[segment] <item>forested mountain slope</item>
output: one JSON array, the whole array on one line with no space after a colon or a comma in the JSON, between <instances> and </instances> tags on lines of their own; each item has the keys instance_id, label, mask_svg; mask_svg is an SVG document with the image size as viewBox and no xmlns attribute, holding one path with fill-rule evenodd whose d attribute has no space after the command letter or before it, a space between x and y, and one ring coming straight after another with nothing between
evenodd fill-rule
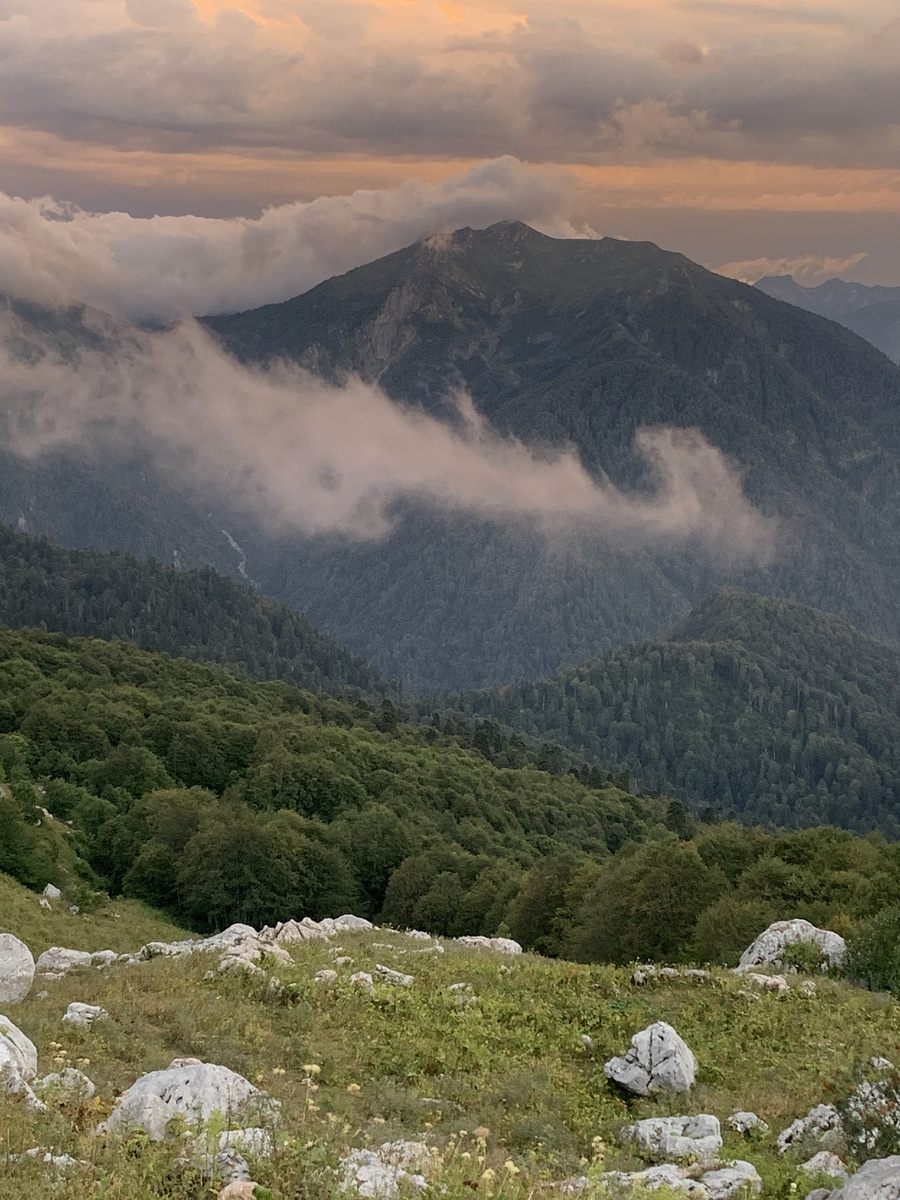
<instances>
[{"instance_id":1,"label":"forested mountain slope","mask_svg":"<svg viewBox=\"0 0 900 1200\"><path fill-rule=\"evenodd\" d=\"M900 399L900 371L869 345L838 326L646 243L558 241L514 223L418 244L325 283L292 301L208 322L228 347L247 360L289 357L333 379L351 371L378 382L391 396L442 414L448 389L464 387L495 427L533 444L575 444L584 462L626 489L648 486L648 470L633 448L637 428L664 424L698 428L743 468L745 492L764 511L782 518L781 553L769 570L734 571L691 550L666 554L592 540L534 538L521 528L410 511L386 544L376 547L315 541L286 548L276 591L380 665L422 687L464 677L500 681L661 629L718 583L731 582L836 610L878 637L897 639L896 589L900 582L900 439L896 415Z\"/></svg>"},{"instance_id":2,"label":"forested mountain slope","mask_svg":"<svg viewBox=\"0 0 900 1200\"><path fill-rule=\"evenodd\" d=\"M603 858L630 839L665 835L666 802L633 796L609 784L602 772L552 775L540 769L522 743L492 730L486 742L464 730L405 725L388 699L375 708L302 692L280 682L248 683L218 668L146 652L132 645L0 629L0 869L37 888L67 872L80 874L85 888L99 887L152 903L194 928L223 927L231 922L274 923L288 913L318 917L346 911L382 912L387 920L453 933L494 933L527 868L544 855L566 851Z\"/></svg>"},{"instance_id":3,"label":"forested mountain slope","mask_svg":"<svg viewBox=\"0 0 900 1200\"><path fill-rule=\"evenodd\" d=\"M15 628L44 626L48 631L106 639L127 639L148 650L158 650L204 662L215 662L256 679L278 679L314 691L384 693L391 689L370 666L318 631L301 615L207 568L189 571L136 560L132 555L83 550L68 550L0 526L0 623Z\"/></svg>"},{"instance_id":4,"label":"forested mountain slope","mask_svg":"<svg viewBox=\"0 0 900 1200\"><path fill-rule=\"evenodd\" d=\"M711 596L665 637L608 653L542 682L517 685L453 698L451 706L564 744L615 769L629 769L642 786L667 790L699 805L733 811L749 822L796 827L827 823L861 831L880 829L893 838L900 837L900 653L856 632L837 618L791 602L724 588Z\"/></svg>"},{"instance_id":5,"label":"forested mountain slope","mask_svg":"<svg viewBox=\"0 0 900 1200\"><path fill-rule=\"evenodd\" d=\"M430 239L320 286L290 302L208 322L233 352L256 363L287 356L332 379L357 371L397 399L455 421L446 393L463 386L492 426L533 446L574 445L588 469L632 494L645 494L655 479L633 444L638 428L663 425L698 428L738 466L747 498L780 523L772 565L751 569L724 562L688 542L652 549L629 538L611 539L601 528L566 534L408 500L397 507L394 531L382 541L273 531L227 493L227 470L215 496L159 467L148 439L96 456L84 445L26 459L0 453L0 518L69 545L91 545L249 575L264 592L287 603L408 689L466 688L541 676L614 646L657 635L715 587L729 583L836 611L869 634L894 643L900 635L896 601L900 580L900 371L867 343L841 327L646 243L549 239L520 224L507 224ZM112 357L137 331L82 309L56 313L21 305L6 312L0 333L22 358L39 360L48 345L78 361L79 347L100 341Z\"/></svg>"}]
</instances>

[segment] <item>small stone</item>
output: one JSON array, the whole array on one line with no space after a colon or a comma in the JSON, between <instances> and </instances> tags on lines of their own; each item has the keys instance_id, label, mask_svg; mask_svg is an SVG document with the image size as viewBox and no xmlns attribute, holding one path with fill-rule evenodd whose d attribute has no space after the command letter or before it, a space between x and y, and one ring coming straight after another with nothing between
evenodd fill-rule
<instances>
[{"instance_id":1,"label":"small stone","mask_svg":"<svg viewBox=\"0 0 900 1200\"><path fill-rule=\"evenodd\" d=\"M42 894L44 898L52 901L61 899L62 893L60 889L52 884L48 883L45 887Z\"/></svg>"},{"instance_id":2,"label":"small stone","mask_svg":"<svg viewBox=\"0 0 900 1200\"><path fill-rule=\"evenodd\" d=\"M49 1074L33 1084L34 1091L44 1100L61 1105L85 1103L95 1095L95 1085L85 1074L74 1068L64 1068L61 1072Z\"/></svg>"},{"instance_id":3,"label":"small stone","mask_svg":"<svg viewBox=\"0 0 900 1200\"><path fill-rule=\"evenodd\" d=\"M322 986L329 987L338 981L338 971L330 969L323 969L316 972L314 978L316 983Z\"/></svg>"},{"instance_id":4,"label":"small stone","mask_svg":"<svg viewBox=\"0 0 900 1200\"><path fill-rule=\"evenodd\" d=\"M746 1134L755 1129L762 1133L768 1132L769 1126L758 1115L752 1112L736 1110L727 1121L729 1127L741 1134Z\"/></svg>"},{"instance_id":5,"label":"small stone","mask_svg":"<svg viewBox=\"0 0 900 1200\"><path fill-rule=\"evenodd\" d=\"M375 988L372 975L366 972L357 972L350 977L350 984L365 992L371 997L375 997Z\"/></svg>"},{"instance_id":6,"label":"small stone","mask_svg":"<svg viewBox=\"0 0 900 1200\"><path fill-rule=\"evenodd\" d=\"M753 1164L736 1160L729 1163L726 1167L707 1172L702 1175L700 1181L705 1189L710 1200L729 1200L736 1195L758 1194L762 1188L762 1180Z\"/></svg>"},{"instance_id":7,"label":"small stone","mask_svg":"<svg viewBox=\"0 0 900 1200\"><path fill-rule=\"evenodd\" d=\"M342 955L334 958L334 963L335 967L342 968L350 967L353 963L353 959L348 956Z\"/></svg>"},{"instance_id":8,"label":"small stone","mask_svg":"<svg viewBox=\"0 0 900 1200\"><path fill-rule=\"evenodd\" d=\"M800 1169L812 1174L822 1174L845 1180L849 1177L846 1165L837 1155L824 1150L819 1152L807 1161L800 1165Z\"/></svg>"},{"instance_id":9,"label":"small stone","mask_svg":"<svg viewBox=\"0 0 900 1200\"><path fill-rule=\"evenodd\" d=\"M751 972L744 975L745 979L759 988L764 991L780 994L786 994L789 990L789 985L784 975L769 975Z\"/></svg>"},{"instance_id":10,"label":"small stone","mask_svg":"<svg viewBox=\"0 0 900 1200\"><path fill-rule=\"evenodd\" d=\"M96 1022L108 1019L109 1013L101 1007L77 1002L72 1002L68 1007L62 1019L62 1023L80 1027L89 1027Z\"/></svg>"},{"instance_id":11,"label":"small stone","mask_svg":"<svg viewBox=\"0 0 900 1200\"><path fill-rule=\"evenodd\" d=\"M39 902L41 908L47 910L52 910L52 906L49 900L43 897L42 897Z\"/></svg>"},{"instance_id":12,"label":"small stone","mask_svg":"<svg viewBox=\"0 0 900 1200\"><path fill-rule=\"evenodd\" d=\"M380 964L376 964L375 972L378 977L385 982L394 986L403 987L409 987L413 984L414 980L413 976L396 971Z\"/></svg>"},{"instance_id":13,"label":"small stone","mask_svg":"<svg viewBox=\"0 0 900 1200\"><path fill-rule=\"evenodd\" d=\"M594 1042L592 1036L583 1033L579 1038L581 1045L588 1051L593 1051L594 1047Z\"/></svg>"},{"instance_id":14,"label":"small stone","mask_svg":"<svg viewBox=\"0 0 900 1200\"><path fill-rule=\"evenodd\" d=\"M255 1200L255 1190L258 1185L252 1181L231 1182L221 1190L218 1196L218 1200Z\"/></svg>"}]
</instances>

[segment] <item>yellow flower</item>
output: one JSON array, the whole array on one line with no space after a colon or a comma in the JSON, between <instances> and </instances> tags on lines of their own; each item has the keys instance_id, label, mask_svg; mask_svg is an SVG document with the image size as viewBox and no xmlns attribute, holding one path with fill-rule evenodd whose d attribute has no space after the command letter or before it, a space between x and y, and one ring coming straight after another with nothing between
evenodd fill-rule
<instances>
[{"instance_id":1,"label":"yellow flower","mask_svg":"<svg viewBox=\"0 0 900 1200\"><path fill-rule=\"evenodd\" d=\"M468 1152L463 1152L460 1156L463 1161L467 1161L471 1160L472 1155Z\"/></svg>"},{"instance_id":2,"label":"yellow flower","mask_svg":"<svg viewBox=\"0 0 900 1200\"><path fill-rule=\"evenodd\" d=\"M283 1076L286 1072L285 1068L281 1067L274 1067L272 1070L272 1074L276 1076Z\"/></svg>"},{"instance_id":3,"label":"yellow flower","mask_svg":"<svg viewBox=\"0 0 900 1200\"><path fill-rule=\"evenodd\" d=\"M496 1178L496 1174L494 1170L487 1167L480 1177L482 1181L489 1184Z\"/></svg>"},{"instance_id":4,"label":"yellow flower","mask_svg":"<svg viewBox=\"0 0 900 1200\"><path fill-rule=\"evenodd\" d=\"M372 1123L377 1124L386 1124L385 1118L379 1116L371 1117Z\"/></svg>"},{"instance_id":5,"label":"yellow flower","mask_svg":"<svg viewBox=\"0 0 900 1200\"><path fill-rule=\"evenodd\" d=\"M504 1168L510 1175L514 1176L519 1174L520 1170L512 1160L508 1159L504 1164Z\"/></svg>"},{"instance_id":6,"label":"yellow flower","mask_svg":"<svg viewBox=\"0 0 900 1200\"><path fill-rule=\"evenodd\" d=\"M306 1064L302 1066L302 1070L308 1075L318 1075L321 1071L321 1066L317 1064Z\"/></svg>"},{"instance_id":7,"label":"yellow flower","mask_svg":"<svg viewBox=\"0 0 900 1200\"><path fill-rule=\"evenodd\" d=\"M356 1095L361 1093L361 1086L357 1083L352 1083L347 1086L347 1092L352 1095Z\"/></svg>"}]
</instances>

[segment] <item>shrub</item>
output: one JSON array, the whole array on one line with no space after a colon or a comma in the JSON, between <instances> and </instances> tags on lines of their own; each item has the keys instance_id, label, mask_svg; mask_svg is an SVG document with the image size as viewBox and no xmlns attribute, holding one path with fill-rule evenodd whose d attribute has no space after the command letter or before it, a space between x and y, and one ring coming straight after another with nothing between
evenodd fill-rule
<instances>
[{"instance_id":1,"label":"shrub","mask_svg":"<svg viewBox=\"0 0 900 1200\"><path fill-rule=\"evenodd\" d=\"M845 970L848 975L871 989L900 993L900 906L894 906L884 910L861 925L848 941Z\"/></svg>"}]
</instances>

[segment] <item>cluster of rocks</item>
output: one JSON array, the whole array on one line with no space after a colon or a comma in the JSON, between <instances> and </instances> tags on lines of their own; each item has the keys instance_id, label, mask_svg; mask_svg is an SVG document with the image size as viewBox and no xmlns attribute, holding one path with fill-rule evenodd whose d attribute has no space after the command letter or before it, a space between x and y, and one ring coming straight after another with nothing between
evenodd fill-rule
<instances>
[{"instance_id":1,"label":"cluster of rocks","mask_svg":"<svg viewBox=\"0 0 900 1200\"><path fill-rule=\"evenodd\" d=\"M666 982L677 980L683 980L693 983L705 983L710 981L711 975L707 970L696 968L681 968L669 966L658 966L651 964L642 964L634 970L631 979L632 986L643 986L649 983L661 981Z\"/></svg>"}]
</instances>

